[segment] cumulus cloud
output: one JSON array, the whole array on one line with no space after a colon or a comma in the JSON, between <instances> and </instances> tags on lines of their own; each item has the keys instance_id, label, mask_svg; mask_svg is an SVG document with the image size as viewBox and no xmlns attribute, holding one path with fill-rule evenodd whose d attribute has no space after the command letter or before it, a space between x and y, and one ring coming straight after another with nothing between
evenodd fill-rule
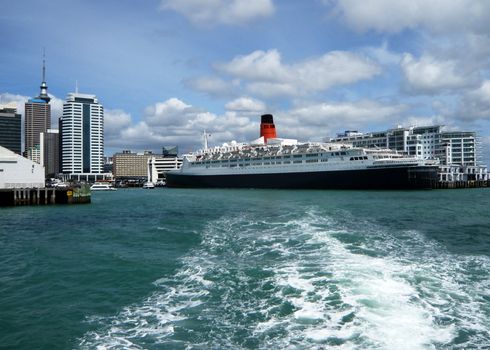
<instances>
[{"instance_id":1,"label":"cumulus cloud","mask_svg":"<svg viewBox=\"0 0 490 350\"><path fill-rule=\"evenodd\" d=\"M430 94L444 93L453 90L470 87L478 82L478 74L474 72L469 73L462 70L460 64L454 60L439 60L429 55L424 55L419 59L414 58L411 54L406 53L403 58L401 63L401 67L405 77L408 90L415 93Z\"/></svg>"},{"instance_id":2,"label":"cumulus cloud","mask_svg":"<svg viewBox=\"0 0 490 350\"><path fill-rule=\"evenodd\" d=\"M261 113L265 111L266 107L262 101L255 99L247 97L241 97L232 101L231 101L225 105L225 108L230 111L243 112Z\"/></svg>"},{"instance_id":3,"label":"cumulus cloud","mask_svg":"<svg viewBox=\"0 0 490 350\"><path fill-rule=\"evenodd\" d=\"M172 10L184 16L193 23L202 26L212 26L216 24L239 25L262 18L271 16L275 10L274 5L272 0L213 0L209 1L195 0L162 0L160 7L163 10Z\"/></svg>"},{"instance_id":4,"label":"cumulus cloud","mask_svg":"<svg viewBox=\"0 0 490 350\"><path fill-rule=\"evenodd\" d=\"M258 137L260 115L265 109L264 103L258 100L247 97L242 97L225 104L226 111L220 115L215 114L201 108L188 104L177 98L172 98L148 106L143 113L142 120L137 123L133 124L129 114L119 110L109 111L106 118L106 134L107 140L106 144L109 148L118 150L130 148L134 151L150 150L159 151L164 145L178 145L181 152L187 152L202 147L202 134L204 130L211 134L210 143L218 145L231 140L247 141Z\"/></svg>"},{"instance_id":5,"label":"cumulus cloud","mask_svg":"<svg viewBox=\"0 0 490 350\"><path fill-rule=\"evenodd\" d=\"M332 14L341 18L352 28L359 31L374 30L380 32L397 33L407 29L415 29L419 28L426 29L436 33L445 32L457 32L470 30L476 32L487 31L490 27L490 2L483 0L454 0L450 1L440 0L427 1L423 0L366 0L362 1L354 0L323 0L332 10Z\"/></svg>"},{"instance_id":6,"label":"cumulus cloud","mask_svg":"<svg viewBox=\"0 0 490 350\"><path fill-rule=\"evenodd\" d=\"M461 100L460 106L458 110L458 118L465 121L469 121L481 119L486 120L490 120L490 80L486 80L476 89L472 90L465 94Z\"/></svg>"},{"instance_id":7,"label":"cumulus cloud","mask_svg":"<svg viewBox=\"0 0 490 350\"><path fill-rule=\"evenodd\" d=\"M106 137L113 135L119 135L120 132L131 125L132 121L131 115L123 110L117 109L112 110L110 109L104 109L104 131Z\"/></svg>"},{"instance_id":8,"label":"cumulus cloud","mask_svg":"<svg viewBox=\"0 0 490 350\"><path fill-rule=\"evenodd\" d=\"M246 56L236 56L231 62L214 65L219 72L247 81L246 87L250 92L260 96L268 97L277 96L295 96L325 90L333 86L349 84L362 80L369 79L381 72L378 65L366 58L349 52L339 51L332 51L320 57L306 60L293 64L286 64L282 62L281 55L277 50L262 51L258 50Z\"/></svg>"}]
</instances>

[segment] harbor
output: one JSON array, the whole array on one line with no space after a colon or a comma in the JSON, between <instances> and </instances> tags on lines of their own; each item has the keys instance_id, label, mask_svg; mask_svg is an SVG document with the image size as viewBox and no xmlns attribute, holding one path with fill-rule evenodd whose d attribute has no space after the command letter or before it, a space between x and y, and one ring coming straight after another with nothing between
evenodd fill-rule
<instances>
[{"instance_id":1,"label":"harbor","mask_svg":"<svg viewBox=\"0 0 490 350\"><path fill-rule=\"evenodd\" d=\"M137 187L93 194L91 205L53 205L34 207L23 206L1 208L0 251L2 289L0 307L5 322L0 331L3 347L17 349L266 349L285 349L291 344L301 344L300 349L483 349L488 342L489 304L484 302L488 295L489 243L488 238L490 197L487 189L420 191L356 191L208 189L164 189L149 191ZM407 328L420 336L407 338Z\"/></svg>"}]
</instances>

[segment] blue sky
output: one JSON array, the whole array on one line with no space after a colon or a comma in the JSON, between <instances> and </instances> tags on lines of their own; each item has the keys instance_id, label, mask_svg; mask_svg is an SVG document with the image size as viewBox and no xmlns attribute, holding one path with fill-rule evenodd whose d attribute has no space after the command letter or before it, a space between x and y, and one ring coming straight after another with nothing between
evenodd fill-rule
<instances>
[{"instance_id":1,"label":"blue sky","mask_svg":"<svg viewBox=\"0 0 490 350\"><path fill-rule=\"evenodd\" d=\"M157 151L164 145L178 145L182 153L201 146L200 132L206 128L212 135L209 143L216 144L232 140L247 141L258 137L259 116L263 113L273 113L279 136L304 140L319 140L347 129L366 131L382 130L396 126L442 124L452 129L477 131L487 154L490 142L490 2L483 0L363 0L249 0L69 1L53 0L44 2L17 0L0 3L0 103L15 101L22 113L25 100L38 94L41 77L42 51L46 48L47 82L52 97L53 125L57 122L65 95L74 91L77 80L80 92L94 94L105 107L106 127L106 155L124 149Z\"/></svg>"}]
</instances>

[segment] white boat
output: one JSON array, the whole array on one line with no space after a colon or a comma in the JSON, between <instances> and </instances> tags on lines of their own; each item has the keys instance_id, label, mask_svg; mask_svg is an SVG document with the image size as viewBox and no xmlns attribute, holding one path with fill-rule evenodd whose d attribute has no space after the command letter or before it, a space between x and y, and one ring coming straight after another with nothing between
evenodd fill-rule
<instances>
[{"instance_id":1,"label":"white boat","mask_svg":"<svg viewBox=\"0 0 490 350\"><path fill-rule=\"evenodd\" d=\"M143 189L154 189L155 187L155 185L151 182L145 182L143 186Z\"/></svg>"},{"instance_id":2,"label":"white boat","mask_svg":"<svg viewBox=\"0 0 490 350\"><path fill-rule=\"evenodd\" d=\"M115 191L118 190L110 185L111 184L106 183L96 183L91 186L91 190L94 191Z\"/></svg>"}]
</instances>

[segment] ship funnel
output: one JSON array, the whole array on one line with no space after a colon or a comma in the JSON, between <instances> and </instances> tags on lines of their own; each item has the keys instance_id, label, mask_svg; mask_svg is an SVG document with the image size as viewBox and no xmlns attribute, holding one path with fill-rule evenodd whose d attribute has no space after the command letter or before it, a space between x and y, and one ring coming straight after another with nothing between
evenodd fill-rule
<instances>
[{"instance_id":1,"label":"ship funnel","mask_svg":"<svg viewBox=\"0 0 490 350\"><path fill-rule=\"evenodd\" d=\"M270 114L265 114L261 116L260 136L264 138L264 142L267 143L267 139L270 138L276 138L276 131L275 126L273 120L273 116Z\"/></svg>"}]
</instances>

